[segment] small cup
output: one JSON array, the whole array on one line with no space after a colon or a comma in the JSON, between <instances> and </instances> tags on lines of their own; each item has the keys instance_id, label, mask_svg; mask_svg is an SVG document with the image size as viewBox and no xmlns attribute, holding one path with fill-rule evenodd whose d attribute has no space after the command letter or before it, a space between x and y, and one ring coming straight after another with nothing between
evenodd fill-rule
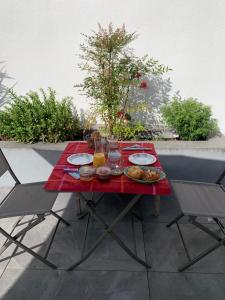
<instances>
[{"instance_id":1,"label":"small cup","mask_svg":"<svg viewBox=\"0 0 225 300\"><path fill-rule=\"evenodd\" d=\"M124 168L123 167L119 165L116 165L112 168L111 173L113 176L119 176L123 174L124 172Z\"/></svg>"},{"instance_id":2,"label":"small cup","mask_svg":"<svg viewBox=\"0 0 225 300\"><path fill-rule=\"evenodd\" d=\"M96 174L99 180L106 181L110 179L111 175L111 170L110 168L106 166L101 166L103 167L98 167L96 171Z\"/></svg>"},{"instance_id":3,"label":"small cup","mask_svg":"<svg viewBox=\"0 0 225 300\"><path fill-rule=\"evenodd\" d=\"M85 181L89 181L93 180L94 175L95 173L95 169L93 167L89 166L83 166L79 168L80 180Z\"/></svg>"}]
</instances>

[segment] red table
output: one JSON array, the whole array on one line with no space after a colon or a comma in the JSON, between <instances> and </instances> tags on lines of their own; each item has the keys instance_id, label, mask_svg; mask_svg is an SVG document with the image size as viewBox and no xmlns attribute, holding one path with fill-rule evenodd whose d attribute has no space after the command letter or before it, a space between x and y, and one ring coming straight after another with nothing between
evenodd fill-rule
<instances>
[{"instance_id":1,"label":"red table","mask_svg":"<svg viewBox=\"0 0 225 300\"><path fill-rule=\"evenodd\" d=\"M109 233L128 254L144 266L149 267L149 265L136 256L120 239L113 231L115 226L132 208L138 200L140 200L144 194L155 196L155 215L159 215L160 205L160 195L167 195L171 193L170 185L167 178L153 184L140 184L130 179L124 175L112 177L109 182L102 182L95 178L90 182L86 182L72 178L69 174L64 172L64 169L69 167L74 168L67 161L68 156L75 153L88 153L93 154L93 150L88 148L87 143L78 141L80 142L73 142L68 144L54 168L44 188L49 191L70 192L77 192L81 200L83 200L86 204L87 208L94 218L101 222L105 228L105 233L102 234L93 246L79 261L69 268L70 271L89 257L89 256L102 241L108 233ZM92 193L97 192L121 194L122 193L135 194L125 208L113 222L109 226L96 212L94 204L85 198L82 192L90 192ZM143 152L155 155L157 157L155 150L153 143L138 142L139 146L150 148L150 150L122 150L122 155L125 167L133 164L128 161L128 157L130 154ZM132 146L133 144L137 144L137 142L121 142L120 145L121 149L128 146ZM157 160L152 166L162 169L159 159L157 158Z\"/></svg>"}]
</instances>

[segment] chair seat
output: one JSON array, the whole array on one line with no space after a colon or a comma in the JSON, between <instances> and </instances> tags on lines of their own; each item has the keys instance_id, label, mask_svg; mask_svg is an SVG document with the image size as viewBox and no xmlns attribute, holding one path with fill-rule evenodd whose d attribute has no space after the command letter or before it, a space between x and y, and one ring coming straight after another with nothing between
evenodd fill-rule
<instances>
[{"instance_id":1,"label":"chair seat","mask_svg":"<svg viewBox=\"0 0 225 300\"><path fill-rule=\"evenodd\" d=\"M225 218L225 193L219 184L215 184L196 182L184 181L172 180L171 183L173 187L175 194L179 200L179 204L182 211L185 215L200 216L212 217Z\"/></svg>"},{"instance_id":2,"label":"chair seat","mask_svg":"<svg viewBox=\"0 0 225 300\"><path fill-rule=\"evenodd\" d=\"M46 192L43 188L44 183L42 181L41 183L29 184L20 185L16 185L14 189L6 198L0 205L0 218L28 215L37 214L42 214L50 211L56 199L57 193L53 192Z\"/></svg>"}]
</instances>

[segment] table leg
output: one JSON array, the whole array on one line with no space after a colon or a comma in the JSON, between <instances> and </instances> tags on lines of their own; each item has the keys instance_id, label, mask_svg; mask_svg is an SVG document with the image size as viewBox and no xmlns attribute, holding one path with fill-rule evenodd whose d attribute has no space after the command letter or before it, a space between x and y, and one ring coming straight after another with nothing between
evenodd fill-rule
<instances>
[{"instance_id":1,"label":"table leg","mask_svg":"<svg viewBox=\"0 0 225 300\"><path fill-rule=\"evenodd\" d=\"M136 219L137 219L141 222L143 221L143 217L141 216L140 212L135 209L135 207L133 207L131 212L134 217L136 217ZM114 193L115 197L118 198L119 201L122 201L122 196L121 198L120 194Z\"/></svg>"},{"instance_id":2,"label":"table leg","mask_svg":"<svg viewBox=\"0 0 225 300\"><path fill-rule=\"evenodd\" d=\"M102 217L99 216L96 212L94 203L88 200L81 194L80 193L81 200L85 202L87 204L87 208L90 214L106 228L103 229L105 229L104 233L99 237L88 251L83 255L81 259L68 268L68 271L71 271L87 259L94 251L105 238L108 233L120 246L120 247L124 249L127 253L129 255L134 259L144 266L148 268L151 266L141 259L127 247L119 237L115 234L113 230L116 226L132 208L135 204L142 196L143 195L137 195L133 197L134 198L130 200L127 205L122 211L113 221L110 225L107 224Z\"/></svg>"},{"instance_id":3,"label":"table leg","mask_svg":"<svg viewBox=\"0 0 225 300\"><path fill-rule=\"evenodd\" d=\"M154 216L158 217L160 213L160 195L155 195L154 202Z\"/></svg>"},{"instance_id":4,"label":"table leg","mask_svg":"<svg viewBox=\"0 0 225 300\"><path fill-rule=\"evenodd\" d=\"M78 194L75 195L76 199L74 200L76 200L77 212L77 218L80 219L81 219L87 215L87 211L82 211L81 201L79 192Z\"/></svg>"}]
</instances>

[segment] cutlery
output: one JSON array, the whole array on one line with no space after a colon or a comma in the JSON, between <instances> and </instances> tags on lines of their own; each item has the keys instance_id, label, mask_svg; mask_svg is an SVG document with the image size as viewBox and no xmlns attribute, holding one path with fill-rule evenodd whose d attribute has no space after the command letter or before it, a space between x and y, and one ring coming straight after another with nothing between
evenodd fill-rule
<instances>
[{"instance_id":1,"label":"cutlery","mask_svg":"<svg viewBox=\"0 0 225 300\"><path fill-rule=\"evenodd\" d=\"M65 168L63 169L65 173L72 172L78 172L78 168Z\"/></svg>"},{"instance_id":2,"label":"cutlery","mask_svg":"<svg viewBox=\"0 0 225 300\"><path fill-rule=\"evenodd\" d=\"M69 174L71 176L76 179L80 179L80 175L78 169L76 168L64 168L64 172Z\"/></svg>"},{"instance_id":3,"label":"cutlery","mask_svg":"<svg viewBox=\"0 0 225 300\"><path fill-rule=\"evenodd\" d=\"M76 179L80 179L80 174L77 172L68 172L69 175Z\"/></svg>"},{"instance_id":4,"label":"cutlery","mask_svg":"<svg viewBox=\"0 0 225 300\"><path fill-rule=\"evenodd\" d=\"M137 147L131 146L133 147L126 147L121 150L129 150L127 151L132 150L152 150L152 148L148 147L143 147L139 146L141 147Z\"/></svg>"}]
</instances>

